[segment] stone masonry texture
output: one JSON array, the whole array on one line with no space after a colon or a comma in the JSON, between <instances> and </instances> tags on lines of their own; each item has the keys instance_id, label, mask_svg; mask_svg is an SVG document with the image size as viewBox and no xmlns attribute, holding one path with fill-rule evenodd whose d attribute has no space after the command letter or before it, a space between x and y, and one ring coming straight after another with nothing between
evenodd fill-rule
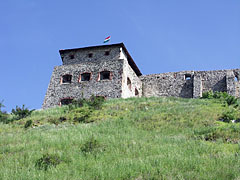
<instances>
[{"instance_id":1,"label":"stone masonry texture","mask_svg":"<svg viewBox=\"0 0 240 180\"><path fill-rule=\"evenodd\" d=\"M185 71L164 73L147 75L142 75L135 63L128 52L123 43L109 45L97 46L74 49L60 50L60 54L62 59L63 65L54 67L52 75L42 107L44 109L60 105L61 100L66 99L73 99L88 98L93 95L98 96L103 96L106 98L126 98L133 97L170 96L188 98L196 98L201 97L203 92L211 91L220 91L228 93L239 98L240 96L240 69L205 71ZM81 75L84 73L90 73L90 81L81 81ZM110 72L109 78L105 79L101 79L100 76L101 72ZM63 75L71 75L71 82L63 83Z\"/></svg>"}]
</instances>

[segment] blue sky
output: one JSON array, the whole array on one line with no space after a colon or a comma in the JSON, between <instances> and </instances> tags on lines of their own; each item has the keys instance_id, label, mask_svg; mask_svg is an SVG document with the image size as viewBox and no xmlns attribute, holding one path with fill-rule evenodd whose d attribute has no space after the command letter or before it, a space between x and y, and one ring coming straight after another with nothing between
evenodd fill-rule
<instances>
[{"instance_id":1,"label":"blue sky","mask_svg":"<svg viewBox=\"0 0 240 180\"><path fill-rule=\"evenodd\" d=\"M61 65L61 60L58 51L60 49L73 48L97 45L101 45L105 37L111 35L111 43L123 42L143 74L170 72L186 70L207 70L239 68L240 56L240 0L203 0L199 1L187 0L125 0L119 1L107 0L7 0L0 2L0 73L1 77L0 92L0 100L4 100L5 110L9 111L17 105L25 104L30 109L40 109L43 101L54 66Z\"/></svg>"}]
</instances>

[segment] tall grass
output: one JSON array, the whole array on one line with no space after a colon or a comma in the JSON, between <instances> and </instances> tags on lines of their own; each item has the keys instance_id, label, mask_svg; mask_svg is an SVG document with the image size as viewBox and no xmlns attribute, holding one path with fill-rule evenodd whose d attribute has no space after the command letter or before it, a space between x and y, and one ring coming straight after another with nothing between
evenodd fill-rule
<instances>
[{"instance_id":1,"label":"tall grass","mask_svg":"<svg viewBox=\"0 0 240 180\"><path fill-rule=\"evenodd\" d=\"M237 124L222 123L218 121L224 111L228 108L212 100L198 99L158 98L131 98L126 100L120 99L115 99L105 102L102 109L93 111L88 118L94 123L75 123L67 119L69 111L68 107L59 108L55 108L43 111L34 111L31 116L19 121L9 124L0 124L0 179L77 179L136 179L138 180L147 179L235 179L240 178L239 168L240 158L240 150L239 139L235 136L231 137L230 128L232 133L240 134L240 126ZM60 164L54 166L50 166L46 171L35 167L37 161L47 154L55 155L60 158ZM209 128L221 130L219 137L213 140L207 140L203 138ZM30 129L24 129L24 123L30 119L36 124ZM57 119L65 116L67 120L58 124L54 123L48 119ZM231 139L235 138L234 142L228 141L224 141L225 136Z\"/></svg>"}]
</instances>

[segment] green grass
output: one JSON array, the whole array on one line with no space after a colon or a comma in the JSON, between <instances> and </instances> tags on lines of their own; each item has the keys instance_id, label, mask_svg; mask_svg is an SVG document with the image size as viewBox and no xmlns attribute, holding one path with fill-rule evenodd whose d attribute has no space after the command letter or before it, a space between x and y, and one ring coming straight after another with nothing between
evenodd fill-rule
<instances>
[{"instance_id":1,"label":"green grass","mask_svg":"<svg viewBox=\"0 0 240 180\"><path fill-rule=\"evenodd\" d=\"M215 100L199 99L159 98L131 98L129 99L115 99L106 101L101 109L91 111L88 115L85 123L79 123L73 120L72 115L76 111L71 111L68 107L56 108L43 111L35 111L27 118L7 124L0 124L0 179L6 180L11 179L66 179L77 180L82 179L86 180L101 179L134 179L138 180L151 179L240 179L240 173L240 124L218 122L222 114L231 107L225 106ZM46 170L36 168L36 162L47 154L60 158L60 164L50 167ZM32 127L25 129L24 125L29 120L33 121ZM77 112L88 111L86 107ZM59 120L64 117L64 121Z\"/></svg>"}]
</instances>

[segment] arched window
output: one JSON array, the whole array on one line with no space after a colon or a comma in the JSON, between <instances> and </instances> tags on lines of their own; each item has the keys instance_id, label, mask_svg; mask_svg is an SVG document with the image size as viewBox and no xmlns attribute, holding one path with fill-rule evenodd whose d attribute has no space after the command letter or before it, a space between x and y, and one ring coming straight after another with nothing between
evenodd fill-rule
<instances>
[{"instance_id":1,"label":"arched window","mask_svg":"<svg viewBox=\"0 0 240 180\"><path fill-rule=\"evenodd\" d=\"M138 96L139 94L138 90L137 89L136 87L135 90L135 96Z\"/></svg>"},{"instance_id":2,"label":"arched window","mask_svg":"<svg viewBox=\"0 0 240 180\"><path fill-rule=\"evenodd\" d=\"M127 77L127 85L129 89L130 91L131 89L131 82L130 78Z\"/></svg>"},{"instance_id":3,"label":"arched window","mask_svg":"<svg viewBox=\"0 0 240 180\"><path fill-rule=\"evenodd\" d=\"M63 98L65 99L61 99L60 104L60 106L64 105L68 105L72 103L73 99L74 98Z\"/></svg>"},{"instance_id":4,"label":"arched window","mask_svg":"<svg viewBox=\"0 0 240 180\"><path fill-rule=\"evenodd\" d=\"M100 75L99 80L111 80L111 72L109 71L103 71L99 73L101 74Z\"/></svg>"},{"instance_id":5,"label":"arched window","mask_svg":"<svg viewBox=\"0 0 240 180\"><path fill-rule=\"evenodd\" d=\"M235 75L235 82L238 82L239 80L237 75Z\"/></svg>"},{"instance_id":6,"label":"arched window","mask_svg":"<svg viewBox=\"0 0 240 180\"><path fill-rule=\"evenodd\" d=\"M66 84L70 84L72 80L72 75L66 74L67 75L63 75L61 81L61 82Z\"/></svg>"},{"instance_id":7,"label":"arched window","mask_svg":"<svg viewBox=\"0 0 240 180\"><path fill-rule=\"evenodd\" d=\"M80 81L90 81L91 77L91 73L82 73L80 76Z\"/></svg>"}]
</instances>

